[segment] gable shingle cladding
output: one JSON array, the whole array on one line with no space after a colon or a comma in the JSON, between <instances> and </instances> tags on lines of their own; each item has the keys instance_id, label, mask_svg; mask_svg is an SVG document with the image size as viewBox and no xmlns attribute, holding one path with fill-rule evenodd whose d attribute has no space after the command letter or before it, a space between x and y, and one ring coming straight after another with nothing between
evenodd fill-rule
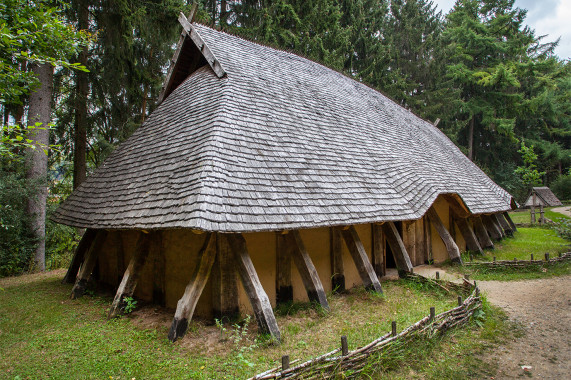
<instances>
[{"instance_id":1,"label":"gable shingle cladding","mask_svg":"<svg viewBox=\"0 0 571 380\"><path fill-rule=\"evenodd\" d=\"M166 98L141 127L126 141L61 205L53 217L55 221L78 227L119 229L124 228L190 228L211 231L236 232L304 228L395 220L409 220L421 217L440 193L457 193L473 214L510 210L511 196L497 185L463 155L455 145L439 130L372 89L330 69L295 55L259 45L200 25L194 25L227 72L227 77L217 78L208 65L200 68Z\"/></svg>"}]
</instances>

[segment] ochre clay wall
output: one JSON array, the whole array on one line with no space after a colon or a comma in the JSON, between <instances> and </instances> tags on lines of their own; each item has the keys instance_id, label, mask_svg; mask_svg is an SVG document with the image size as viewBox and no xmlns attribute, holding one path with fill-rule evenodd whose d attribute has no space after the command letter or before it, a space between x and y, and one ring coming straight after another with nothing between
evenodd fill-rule
<instances>
[{"instance_id":1,"label":"ochre clay wall","mask_svg":"<svg viewBox=\"0 0 571 380\"><path fill-rule=\"evenodd\" d=\"M182 229L150 232L150 251L135 292L135 297L145 300L164 303L166 307L175 308L198 262L198 255L207 234ZM141 231L110 231L99 257L99 280L116 290L134 250ZM243 234L246 241L248 250L261 283L274 307L276 296L276 232L260 232ZM326 292L331 291L330 228L318 228L299 231L307 251L313 262ZM414 251L410 253L412 265L421 265L428 257L425 241L423 219L410 222L409 236L414 236ZM343 240L342 248L346 287L349 288L363 284L350 254ZM212 318L212 294L210 280L206 285L195 310L195 316ZM446 249L435 228L431 227L432 255L436 264L449 258ZM292 275L293 295L295 301L309 301L299 273L292 260ZM354 226L371 262L372 260L372 228L370 224ZM447 229L449 229L449 206L445 199L437 198L434 207ZM243 313L252 313L251 305L238 278L239 305ZM456 241L461 250L465 250L465 242L456 227ZM156 290L164 289L164 300L157 296L162 293ZM413 239L404 235L405 246L408 239Z\"/></svg>"}]
</instances>

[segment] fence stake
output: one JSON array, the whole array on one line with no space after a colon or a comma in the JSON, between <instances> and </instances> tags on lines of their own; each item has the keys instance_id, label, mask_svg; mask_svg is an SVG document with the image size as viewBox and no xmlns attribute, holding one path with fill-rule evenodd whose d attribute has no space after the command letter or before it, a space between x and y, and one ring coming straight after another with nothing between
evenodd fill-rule
<instances>
[{"instance_id":1,"label":"fence stake","mask_svg":"<svg viewBox=\"0 0 571 380\"><path fill-rule=\"evenodd\" d=\"M497 257L493 256L493 262L496 262L496 258Z\"/></svg>"},{"instance_id":2,"label":"fence stake","mask_svg":"<svg viewBox=\"0 0 571 380\"><path fill-rule=\"evenodd\" d=\"M348 354L348 347L347 338L344 334L342 337L341 335L341 342L342 356L347 356Z\"/></svg>"},{"instance_id":3,"label":"fence stake","mask_svg":"<svg viewBox=\"0 0 571 380\"><path fill-rule=\"evenodd\" d=\"M462 297L460 296L458 296L458 306L461 306L462 304Z\"/></svg>"},{"instance_id":4,"label":"fence stake","mask_svg":"<svg viewBox=\"0 0 571 380\"><path fill-rule=\"evenodd\" d=\"M535 255L531 254L531 259L532 263L534 260L534 256Z\"/></svg>"},{"instance_id":5,"label":"fence stake","mask_svg":"<svg viewBox=\"0 0 571 380\"><path fill-rule=\"evenodd\" d=\"M472 253L470 253L469 256L471 263L473 261L474 257Z\"/></svg>"},{"instance_id":6,"label":"fence stake","mask_svg":"<svg viewBox=\"0 0 571 380\"><path fill-rule=\"evenodd\" d=\"M283 355L282 358L282 371L285 370L289 369L290 365L290 360L289 355Z\"/></svg>"},{"instance_id":7,"label":"fence stake","mask_svg":"<svg viewBox=\"0 0 571 380\"><path fill-rule=\"evenodd\" d=\"M466 280L469 280L469 274L465 274L464 277Z\"/></svg>"},{"instance_id":8,"label":"fence stake","mask_svg":"<svg viewBox=\"0 0 571 380\"><path fill-rule=\"evenodd\" d=\"M435 307L430 307L430 319L431 321L434 320L435 316Z\"/></svg>"},{"instance_id":9,"label":"fence stake","mask_svg":"<svg viewBox=\"0 0 571 380\"><path fill-rule=\"evenodd\" d=\"M440 279L440 276L439 271L436 271L436 279Z\"/></svg>"},{"instance_id":10,"label":"fence stake","mask_svg":"<svg viewBox=\"0 0 571 380\"><path fill-rule=\"evenodd\" d=\"M545 253L545 260L548 261L549 261L549 253Z\"/></svg>"},{"instance_id":11,"label":"fence stake","mask_svg":"<svg viewBox=\"0 0 571 380\"><path fill-rule=\"evenodd\" d=\"M396 321L392 321L392 326L391 324L392 330L392 335L393 337L396 336L396 327L397 329Z\"/></svg>"}]
</instances>

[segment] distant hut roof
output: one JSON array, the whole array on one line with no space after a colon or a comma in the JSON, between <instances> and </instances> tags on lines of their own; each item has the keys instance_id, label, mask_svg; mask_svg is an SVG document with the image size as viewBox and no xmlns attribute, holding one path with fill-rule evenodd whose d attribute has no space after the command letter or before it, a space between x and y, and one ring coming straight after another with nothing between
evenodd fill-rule
<instances>
[{"instance_id":1,"label":"distant hut roof","mask_svg":"<svg viewBox=\"0 0 571 380\"><path fill-rule=\"evenodd\" d=\"M536 201L535 205L554 206L561 206L562 202L553 194L549 187L533 187L533 189L525 203L525 206L531 206L533 203L533 191L536 195Z\"/></svg>"},{"instance_id":2,"label":"distant hut roof","mask_svg":"<svg viewBox=\"0 0 571 380\"><path fill-rule=\"evenodd\" d=\"M510 210L513 198L479 169L438 129L371 88L312 61L193 23L190 33L203 40L217 61L199 56L200 47L187 36L165 92L166 98L139 129L113 152L109 157L59 208L52 217L55 221L78 227L117 229L191 228L210 231L239 232L288 229L414 219L421 218L439 194L458 194L473 214Z\"/></svg>"}]
</instances>

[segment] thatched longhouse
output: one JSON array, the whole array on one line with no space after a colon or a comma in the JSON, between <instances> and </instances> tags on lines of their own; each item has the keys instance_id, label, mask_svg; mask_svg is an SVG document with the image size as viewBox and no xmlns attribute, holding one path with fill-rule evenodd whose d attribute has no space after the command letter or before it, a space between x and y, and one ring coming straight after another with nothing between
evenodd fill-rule
<instances>
[{"instance_id":1,"label":"thatched longhouse","mask_svg":"<svg viewBox=\"0 0 571 380\"><path fill-rule=\"evenodd\" d=\"M119 313L124 297L133 296L177 308L169 336L173 340L183 335L192 314L210 317L253 311L261 328L279 339L279 331L271 308L278 302L313 300L328 308L325 292L362 285L379 292L386 268L397 268L403 275L416 265L447 260L461 262L460 250L482 250L514 228L504 216L514 203L511 196L464 156L442 132L373 89L310 60L189 22L181 15L184 30L161 96L161 104L137 131L114 152L58 209L53 220L87 230L64 280L75 283L72 296L79 297L96 265L99 282L118 289L109 316Z\"/></svg>"}]
</instances>

